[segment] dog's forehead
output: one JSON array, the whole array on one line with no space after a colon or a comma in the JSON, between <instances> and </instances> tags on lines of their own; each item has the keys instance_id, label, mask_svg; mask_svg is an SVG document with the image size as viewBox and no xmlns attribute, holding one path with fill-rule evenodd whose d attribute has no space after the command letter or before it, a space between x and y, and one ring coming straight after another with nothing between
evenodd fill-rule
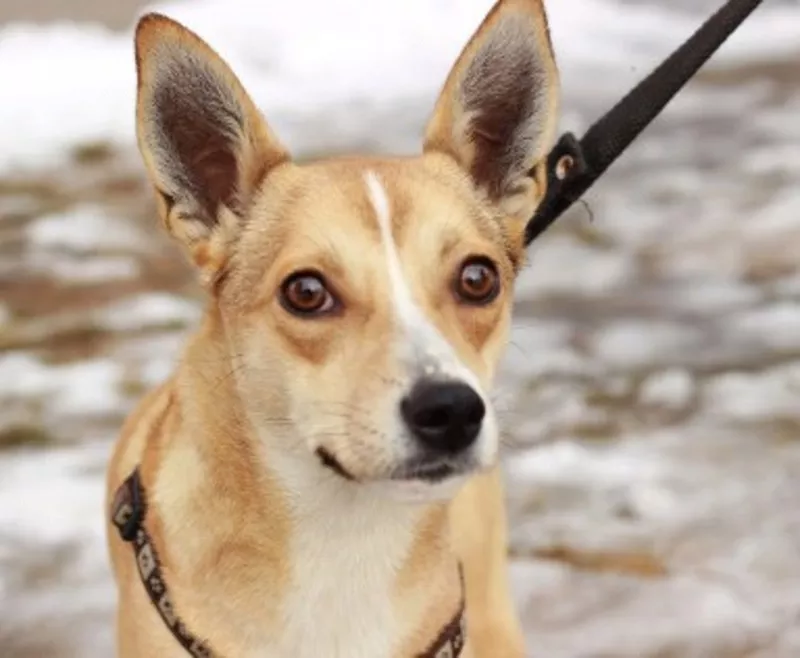
<instances>
[{"instance_id":1,"label":"dog's forehead","mask_svg":"<svg viewBox=\"0 0 800 658\"><path fill-rule=\"evenodd\" d=\"M246 231L238 243L233 267L238 283L235 290L247 297L267 280L269 289L292 272L316 268L335 280L343 277L367 299L388 286L387 247L399 257L403 277L414 290L433 289L454 267L451 257L465 257L470 253L483 253L504 260L505 244L500 222L493 219L462 171L450 160L423 157L390 159L341 158L301 165L289 164L267 177L249 213ZM376 207L376 190L386 208Z\"/></svg>"},{"instance_id":2,"label":"dog's forehead","mask_svg":"<svg viewBox=\"0 0 800 658\"><path fill-rule=\"evenodd\" d=\"M398 249L444 249L459 242L480 240L496 243L502 239L497 223L490 220L460 170L430 162L423 158L411 158L391 160L370 160L358 158L344 158L309 165L297 170L291 192L292 203L286 206L285 229L290 233L316 241L319 246L337 249L364 247L366 243L378 244L385 238L378 219L382 209L376 208L375 185L379 189L391 236Z\"/></svg>"}]
</instances>

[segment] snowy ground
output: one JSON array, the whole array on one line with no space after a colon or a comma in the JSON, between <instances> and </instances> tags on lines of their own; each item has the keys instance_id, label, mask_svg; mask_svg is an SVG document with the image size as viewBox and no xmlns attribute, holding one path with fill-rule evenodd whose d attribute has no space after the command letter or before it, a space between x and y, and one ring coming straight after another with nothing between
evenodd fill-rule
<instances>
[{"instance_id":1,"label":"snowy ground","mask_svg":"<svg viewBox=\"0 0 800 658\"><path fill-rule=\"evenodd\" d=\"M563 658L794 658L800 651L800 252L800 2L769 0L589 195L594 221L579 207L536 244L519 290L517 326L497 395L508 432L514 585L528 630L532 655ZM133 143L133 70L130 35L109 33L95 25L0 26L0 298L0 656L62 658L109 655L112 594L102 532L102 475L111 440L127 408L169 370L181 339L198 315L196 288L173 247L160 236ZM232 62L279 132L302 155L346 149L411 152L448 66L491 0L408 0L402 3L306 0L268 3L255 15L246 0L196 0L159 7L205 35ZM580 132L717 6L717 1L549 0L551 25L564 85L564 128Z\"/></svg>"}]
</instances>

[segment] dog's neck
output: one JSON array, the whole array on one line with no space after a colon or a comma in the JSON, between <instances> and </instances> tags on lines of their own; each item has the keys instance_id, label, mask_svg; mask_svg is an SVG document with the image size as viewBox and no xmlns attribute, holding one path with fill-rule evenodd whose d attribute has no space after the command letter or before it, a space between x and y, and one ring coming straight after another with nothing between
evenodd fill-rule
<instances>
[{"instance_id":1,"label":"dog's neck","mask_svg":"<svg viewBox=\"0 0 800 658\"><path fill-rule=\"evenodd\" d=\"M263 436L247 418L237 392L219 321L211 316L189 346L177 376L182 420L177 436L169 438L154 492L166 547L180 563L173 572L187 574L184 582L175 585L188 601L235 601L228 611L215 604L209 613L229 617L232 647L245 639L254 656L290 655L300 658L322 655L378 658L411 655L420 651L454 615L461 596L457 562L449 547L447 503L410 504L381 496L322 467L313 454L287 451L277 435ZM191 615L202 625L207 613L199 608ZM197 583L203 583L207 591L197 592Z\"/></svg>"}]
</instances>

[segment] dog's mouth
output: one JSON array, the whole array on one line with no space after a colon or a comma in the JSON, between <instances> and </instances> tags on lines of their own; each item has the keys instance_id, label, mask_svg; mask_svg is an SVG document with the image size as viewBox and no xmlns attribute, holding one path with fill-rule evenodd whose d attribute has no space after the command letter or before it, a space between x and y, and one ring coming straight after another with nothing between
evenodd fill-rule
<instances>
[{"instance_id":1,"label":"dog's mouth","mask_svg":"<svg viewBox=\"0 0 800 658\"><path fill-rule=\"evenodd\" d=\"M323 447L319 447L316 451L316 454L322 465L335 473L344 479L351 481L355 481L356 479L341 463L332 453Z\"/></svg>"}]
</instances>

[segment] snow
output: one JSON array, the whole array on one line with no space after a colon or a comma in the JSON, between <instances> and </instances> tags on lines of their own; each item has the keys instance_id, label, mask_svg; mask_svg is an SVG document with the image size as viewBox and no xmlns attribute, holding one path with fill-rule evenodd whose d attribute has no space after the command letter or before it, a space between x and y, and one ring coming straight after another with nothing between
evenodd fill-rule
<instances>
[{"instance_id":1,"label":"snow","mask_svg":"<svg viewBox=\"0 0 800 658\"><path fill-rule=\"evenodd\" d=\"M0 527L35 540L53 544L72 539L75 535L98 539L104 539L102 508L103 497L102 484L90 471L103 467L108 455L107 446L92 445L78 450L74 448L51 450L44 460L37 454L6 456L3 460L0 481ZM30 487L31 468L33 461L39 481L48 483L46 487Z\"/></svg>"},{"instance_id":2,"label":"snow","mask_svg":"<svg viewBox=\"0 0 800 658\"><path fill-rule=\"evenodd\" d=\"M16 167L58 166L70 149L87 142L130 143L133 137L131 116L135 76L129 40L96 26L63 24L49 25L11 24L0 30L0 77L8 90L13 89L14 102L0 103L0 139L3 169L10 170Z\"/></svg>"},{"instance_id":3,"label":"snow","mask_svg":"<svg viewBox=\"0 0 800 658\"><path fill-rule=\"evenodd\" d=\"M527 480L540 484L554 483L574 483L591 482L602 487L634 486L638 483L651 481L659 477L664 469L656 460L643 454L641 450L631 453L596 450L570 442L564 441L539 449L534 453L521 456L510 468L512 476L523 476Z\"/></svg>"},{"instance_id":4,"label":"snow","mask_svg":"<svg viewBox=\"0 0 800 658\"><path fill-rule=\"evenodd\" d=\"M672 368L651 375L643 382L640 391L640 401L647 405L652 405L674 410L684 409L690 403L695 392L695 383L691 373L681 368Z\"/></svg>"},{"instance_id":5,"label":"snow","mask_svg":"<svg viewBox=\"0 0 800 658\"><path fill-rule=\"evenodd\" d=\"M792 350L800 350L800 302L785 301L765 308L754 309L738 318L737 327L743 337L753 341L761 341L779 349Z\"/></svg>"},{"instance_id":6,"label":"snow","mask_svg":"<svg viewBox=\"0 0 800 658\"><path fill-rule=\"evenodd\" d=\"M800 363L794 363L763 373L727 373L714 378L707 386L704 392L707 406L711 413L716 413L735 419L753 420L775 418L793 418L800 422Z\"/></svg>"},{"instance_id":7,"label":"snow","mask_svg":"<svg viewBox=\"0 0 800 658\"><path fill-rule=\"evenodd\" d=\"M28 227L28 236L31 243L37 247L48 248L61 247L79 251L89 249L130 249L142 244L143 239L140 233L132 228L129 222L110 216L105 209L96 205L76 205L62 212L41 216Z\"/></svg>"},{"instance_id":8,"label":"snow","mask_svg":"<svg viewBox=\"0 0 800 658\"><path fill-rule=\"evenodd\" d=\"M575 237L557 235L548 241L545 249L532 248L530 254L530 262L517 288L520 294L545 293L556 294L560 292L579 290L588 295L595 295L607 292L628 279L633 271L633 263L617 251L610 252L604 255L586 245L580 244ZM574 267L573 263L585 263L584 267Z\"/></svg>"},{"instance_id":9,"label":"snow","mask_svg":"<svg viewBox=\"0 0 800 658\"><path fill-rule=\"evenodd\" d=\"M163 293L146 293L112 304L96 314L96 318L100 326L110 330L119 331L134 331L154 326L195 324L199 321L201 312L197 304L177 296Z\"/></svg>"},{"instance_id":10,"label":"snow","mask_svg":"<svg viewBox=\"0 0 800 658\"><path fill-rule=\"evenodd\" d=\"M701 337L691 328L672 321L627 321L621 320L600 331L594 343L593 349L600 359L615 367L634 367L649 366L674 357L681 352L697 344Z\"/></svg>"},{"instance_id":11,"label":"snow","mask_svg":"<svg viewBox=\"0 0 800 658\"><path fill-rule=\"evenodd\" d=\"M105 554L103 471L109 455L109 443L83 446L48 450L46 456L40 452L5 454L0 462L0 526L3 530L0 546L0 603L3 609L3 632L0 636L0 644L6 646L10 640L12 656L16 644L38 647L32 655L39 655L58 635L71 637L70 643L59 647L54 655L113 655L113 620L109 614L109 605L115 595L110 566ZM42 574L55 573L57 578L38 577L32 584L24 584L27 573L20 569L20 555L24 555L24 568L32 563ZM70 646L82 647L77 654L69 654Z\"/></svg>"},{"instance_id":12,"label":"snow","mask_svg":"<svg viewBox=\"0 0 800 658\"><path fill-rule=\"evenodd\" d=\"M51 412L58 416L77 416L110 414L119 411L121 403L119 390L123 375L121 364L109 360L101 359L58 365L48 365L32 355L17 351L0 355L0 395L10 399L22 399L27 397L46 402Z\"/></svg>"},{"instance_id":13,"label":"snow","mask_svg":"<svg viewBox=\"0 0 800 658\"><path fill-rule=\"evenodd\" d=\"M80 284L126 280L136 277L140 272L139 264L133 259L127 256L96 258L89 262L79 255L61 254L58 259L54 259L50 253L34 251L28 255L27 264L31 271L38 271L49 275L61 281ZM83 235L82 239L85 245L89 246L94 236Z\"/></svg>"}]
</instances>

